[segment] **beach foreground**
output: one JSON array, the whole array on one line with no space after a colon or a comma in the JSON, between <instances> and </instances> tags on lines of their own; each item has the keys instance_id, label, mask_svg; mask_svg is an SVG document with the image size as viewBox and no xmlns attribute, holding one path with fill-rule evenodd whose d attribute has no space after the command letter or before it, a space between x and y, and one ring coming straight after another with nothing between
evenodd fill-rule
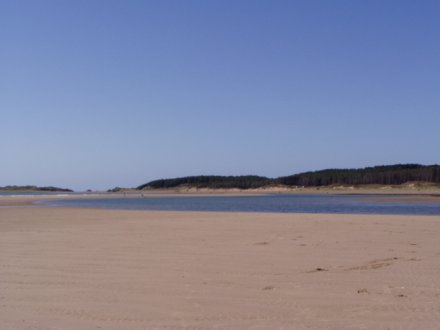
<instances>
[{"instance_id":1,"label":"beach foreground","mask_svg":"<svg viewBox=\"0 0 440 330\"><path fill-rule=\"evenodd\" d=\"M14 208L0 208L0 329L334 329L440 329L440 216L409 216L217 213L122 211L37 207L22 207L17 204Z\"/></svg>"}]
</instances>

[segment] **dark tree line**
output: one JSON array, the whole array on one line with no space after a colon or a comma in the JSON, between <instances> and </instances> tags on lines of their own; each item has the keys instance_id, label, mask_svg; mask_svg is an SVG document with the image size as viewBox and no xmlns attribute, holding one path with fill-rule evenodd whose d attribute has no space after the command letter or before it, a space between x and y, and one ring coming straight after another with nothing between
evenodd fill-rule
<instances>
[{"instance_id":1,"label":"dark tree line","mask_svg":"<svg viewBox=\"0 0 440 330\"><path fill-rule=\"evenodd\" d=\"M249 189L262 187L269 184L273 181L269 178L258 176L190 176L188 177L170 179L164 179L156 180L140 186L137 189L151 188L156 189L173 188L183 186L198 188L208 188L219 189L223 188L225 189L230 188Z\"/></svg>"},{"instance_id":2,"label":"dark tree line","mask_svg":"<svg viewBox=\"0 0 440 330\"><path fill-rule=\"evenodd\" d=\"M312 172L307 172L285 177L278 178L277 181L281 184L289 186L315 186L338 185L361 185L370 184L393 185L397 185L412 181L433 182L440 183L440 166L436 165L428 166L413 164L406 164L404 165L378 166L359 169L330 169Z\"/></svg>"},{"instance_id":3,"label":"dark tree line","mask_svg":"<svg viewBox=\"0 0 440 330\"><path fill-rule=\"evenodd\" d=\"M397 185L412 181L440 183L440 165L434 165L427 166L415 164L398 164L400 165L380 166L370 167L359 169L329 169L318 171L301 173L289 176L281 177L274 179L258 176L193 176L169 179L164 179L156 180L140 186L136 189L161 189L181 187L208 188L218 189L219 188L231 188L248 189L264 187L273 185L296 186L303 186L307 187L314 186L343 185L366 185L370 184L391 185Z\"/></svg>"}]
</instances>

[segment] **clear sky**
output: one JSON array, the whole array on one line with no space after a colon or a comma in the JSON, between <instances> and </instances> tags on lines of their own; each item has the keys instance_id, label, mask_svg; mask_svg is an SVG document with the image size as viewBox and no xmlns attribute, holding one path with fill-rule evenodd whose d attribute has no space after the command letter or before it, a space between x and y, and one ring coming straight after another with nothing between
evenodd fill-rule
<instances>
[{"instance_id":1,"label":"clear sky","mask_svg":"<svg viewBox=\"0 0 440 330\"><path fill-rule=\"evenodd\" d=\"M440 1L369 0L365 1L276 1L205 0L110 1L106 0L44 1L0 0L0 186L14 184L54 185L78 189L105 189L117 186L136 186L157 178L205 174L233 175L254 174L275 177L304 171L335 167L354 167L411 162L429 164L440 163Z\"/></svg>"}]
</instances>

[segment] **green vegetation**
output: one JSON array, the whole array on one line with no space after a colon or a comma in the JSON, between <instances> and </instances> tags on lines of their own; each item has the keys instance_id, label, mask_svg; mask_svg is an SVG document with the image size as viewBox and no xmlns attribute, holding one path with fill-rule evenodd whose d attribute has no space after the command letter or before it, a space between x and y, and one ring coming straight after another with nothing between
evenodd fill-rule
<instances>
[{"instance_id":1,"label":"green vegetation","mask_svg":"<svg viewBox=\"0 0 440 330\"><path fill-rule=\"evenodd\" d=\"M413 181L440 183L440 165L425 166L416 164L400 164L398 165L369 167L361 169L330 169L312 172L308 172L280 178L277 179L278 183L289 186L317 186L340 185L366 185L370 184L391 185L397 185Z\"/></svg>"},{"instance_id":2,"label":"green vegetation","mask_svg":"<svg viewBox=\"0 0 440 330\"><path fill-rule=\"evenodd\" d=\"M7 192L73 192L72 190L50 186L46 187L41 187L33 186L27 185L29 186L10 186L0 187L0 191Z\"/></svg>"},{"instance_id":3,"label":"green vegetation","mask_svg":"<svg viewBox=\"0 0 440 330\"><path fill-rule=\"evenodd\" d=\"M136 189L147 189L145 188L157 189L172 188L184 186L189 187L200 188L225 189L230 188L247 189L258 188L269 185L273 182L273 180L265 177L257 176L190 176L188 177L170 179L164 179L156 180L140 186Z\"/></svg>"},{"instance_id":4,"label":"green vegetation","mask_svg":"<svg viewBox=\"0 0 440 330\"><path fill-rule=\"evenodd\" d=\"M114 187L114 188L107 190L107 192L112 193L122 192L127 189L119 187Z\"/></svg>"},{"instance_id":5,"label":"green vegetation","mask_svg":"<svg viewBox=\"0 0 440 330\"><path fill-rule=\"evenodd\" d=\"M427 166L415 164L399 164L397 165L368 167L360 169L329 169L318 171L301 173L289 176L281 177L274 179L258 176L193 176L169 179L163 179L152 181L136 188L140 190L145 189L162 189L183 187L194 188L208 188L217 189L222 188L226 189L229 188L248 189L272 186L285 186L292 187L296 186L313 187L336 185L367 185L371 184L390 185L399 185L408 182L423 182L440 183L440 165L434 165Z\"/></svg>"}]
</instances>

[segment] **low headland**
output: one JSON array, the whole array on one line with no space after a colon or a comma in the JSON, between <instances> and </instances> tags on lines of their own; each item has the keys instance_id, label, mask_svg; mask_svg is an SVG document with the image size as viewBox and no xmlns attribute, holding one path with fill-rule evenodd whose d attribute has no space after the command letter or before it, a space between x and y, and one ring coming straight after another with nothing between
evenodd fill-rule
<instances>
[{"instance_id":1,"label":"low headland","mask_svg":"<svg viewBox=\"0 0 440 330\"><path fill-rule=\"evenodd\" d=\"M107 191L114 193L204 193L208 194L217 193L304 193L342 193L354 194L358 193L365 194L424 194L433 195L440 194L440 165L401 164L394 165L369 167L357 169L329 169L305 172L292 175L275 178L253 175L231 176L206 175L181 177L175 178L154 180L134 188L124 188L116 187Z\"/></svg>"},{"instance_id":2,"label":"low headland","mask_svg":"<svg viewBox=\"0 0 440 330\"><path fill-rule=\"evenodd\" d=\"M13 192L11 193L18 192L73 192L73 190L69 189L56 187L52 186L48 186L40 187L31 185L19 186L14 185L12 186L8 186L0 187L0 192Z\"/></svg>"},{"instance_id":3,"label":"low headland","mask_svg":"<svg viewBox=\"0 0 440 330\"><path fill-rule=\"evenodd\" d=\"M317 171L306 172L277 178L270 178L252 175L240 176L192 176L168 179L155 180L137 187L138 190L151 189L178 188L178 187L199 188L226 189L230 188L247 189L278 187L288 187L292 188L305 187L351 186L380 185L401 185L410 182L422 182L440 185L440 165L434 165L426 166L417 164L398 164L400 165L379 166L356 169L328 169Z\"/></svg>"}]
</instances>

